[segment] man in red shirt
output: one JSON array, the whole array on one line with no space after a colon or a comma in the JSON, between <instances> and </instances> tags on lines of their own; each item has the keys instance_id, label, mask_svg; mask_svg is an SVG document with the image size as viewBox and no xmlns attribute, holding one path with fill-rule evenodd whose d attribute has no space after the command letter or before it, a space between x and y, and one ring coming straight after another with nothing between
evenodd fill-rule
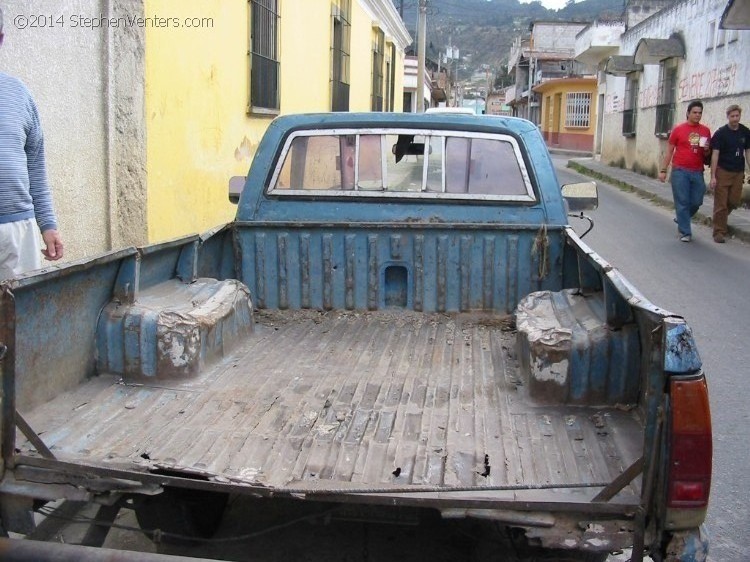
<instances>
[{"instance_id":1,"label":"man in red shirt","mask_svg":"<svg viewBox=\"0 0 750 562\"><path fill-rule=\"evenodd\" d=\"M677 223L681 242L691 242L691 220L702 204L706 189L704 177L704 159L710 152L710 140L711 134L709 128L701 124L703 105L701 101L695 100L688 104L686 121L674 127L669 137L667 151L659 175L659 181L665 182L669 165L672 164L671 183Z\"/></svg>"}]
</instances>

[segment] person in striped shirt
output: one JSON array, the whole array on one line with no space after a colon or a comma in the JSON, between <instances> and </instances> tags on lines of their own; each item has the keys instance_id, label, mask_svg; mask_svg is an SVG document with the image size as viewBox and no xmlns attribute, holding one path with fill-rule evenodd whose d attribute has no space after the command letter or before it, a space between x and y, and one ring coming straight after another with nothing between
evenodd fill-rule
<instances>
[{"instance_id":1,"label":"person in striped shirt","mask_svg":"<svg viewBox=\"0 0 750 562\"><path fill-rule=\"evenodd\" d=\"M0 72L0 280L11 278L42 267L42 255L48 260L57 260L63 257L63 244L57 226L47 175L43 135L36 106L28 90L20 80ZM0 47L3 40L3 16L0 8Z\"/></svg>"}]
</instances>

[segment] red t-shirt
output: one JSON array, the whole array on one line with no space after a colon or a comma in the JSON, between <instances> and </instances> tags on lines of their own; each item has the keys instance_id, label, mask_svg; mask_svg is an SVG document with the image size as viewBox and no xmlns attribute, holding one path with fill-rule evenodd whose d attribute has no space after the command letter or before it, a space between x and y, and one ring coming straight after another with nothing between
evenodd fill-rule
<instances>
[{"instance_id":1,"label":"red t-shirt","mask_svg":"<svg viewBox=\"0 0 750 562\"><path fill-rule=\"evenodd\" d=\"M711 135L709 128L701 124L694 125L688 122L684 122L674 127L669 137L669 143L675 147L672 160L672 166L694 171L703 171L704 167L704 149L700 145L700 141L701 137L706 137L706 147L710 141Z\"/></svg>"}]
</instances>

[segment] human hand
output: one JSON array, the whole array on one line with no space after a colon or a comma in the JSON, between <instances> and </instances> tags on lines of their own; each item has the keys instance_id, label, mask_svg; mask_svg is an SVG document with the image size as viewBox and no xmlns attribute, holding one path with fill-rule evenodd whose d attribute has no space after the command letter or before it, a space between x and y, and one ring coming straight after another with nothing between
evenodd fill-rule
<instances>
[{"instance_id":1,"label":"human hand","mask_svg":"<svg viewBox=\"0 0 750 562\"><path fill-rule=\"evenodd\" d=\"M658 179L663 183L665 183L667 174L666 171L660 171L658 175Z\"/></svg>"},{"instance_id":2,"label":"human hand","mask_svg":"<svg viewBox=\"0 0 750 562\"><path fill-rule=\"evenodd\" d=\"M41 234L46 248L41 250L46 260L55 261L63 257L63 245L62 240L57 230L53 229L48 229Z\"/></svg>"},{"instance_id":3,"label":"human hand","mask_svg":"<svg viewBox=\"0 0 750 562\"><path fill-rule=\"evenodd\" d=\"M710 187L713 191L716 187L717 183L717 179L715 178L711 178L710 183Z\"/></svg>"}]
</instances>

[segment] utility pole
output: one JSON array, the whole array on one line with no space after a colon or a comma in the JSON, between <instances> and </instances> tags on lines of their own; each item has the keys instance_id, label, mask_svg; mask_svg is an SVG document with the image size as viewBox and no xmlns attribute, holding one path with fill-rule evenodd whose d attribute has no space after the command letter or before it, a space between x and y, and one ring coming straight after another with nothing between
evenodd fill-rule
<instances>
[{"instance_id":1,"label":"utility pole","mask_svg":"<svg viewBox=\"0 0 750 562\"><path fill-rule=\"evenodd\" d=\"M424 76L426 52L426 18L427 0L419 0L418 31L418 49L417 100L417 112L421 113L425 111L424 102Z\"/></svg>"}]
</instances>

